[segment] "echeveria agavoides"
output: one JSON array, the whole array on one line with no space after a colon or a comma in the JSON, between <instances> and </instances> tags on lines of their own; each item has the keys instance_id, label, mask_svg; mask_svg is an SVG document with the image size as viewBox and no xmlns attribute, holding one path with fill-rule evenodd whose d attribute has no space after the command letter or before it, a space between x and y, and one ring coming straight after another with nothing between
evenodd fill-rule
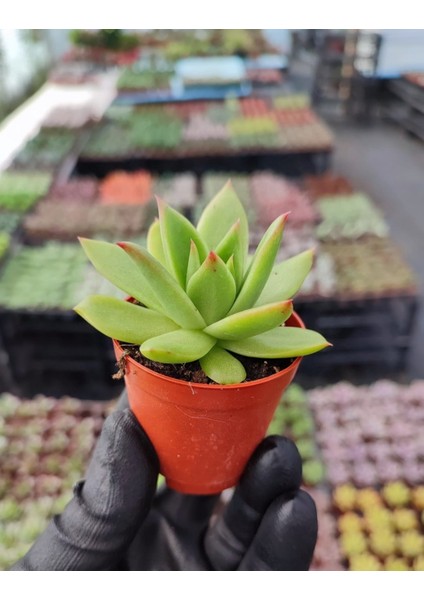
<instances>
[{"instance_id":1,"label":"echeveria agavoides","mask_svg":"<svg viewBox=\"0 0 424 600\"><path fill-rule=\"evenodd\" d=\"M288 214L281 215L268 227L252 258L248 255L249 231L245 210L229 181L205 208L196 227L185 217L159 199L159 217L150 228L147 240L147 249L130 242L111 243L81 238L80 242L93 265L104 277L136 300L138 304L101 295L89 296L75 307L76 312L104 334L120 341L139 345L141 353L149 359L164 363L182 363L199 360L204 373L213 381L220 384L241 383L246 377L244 366L232 353L262 359L297 357L314 353L330 345L319 332L284 325L293 310L292 298L299 289L312 266L313 251L309 250L281 263L275 264Z\"/></svg>"}]
</instances>

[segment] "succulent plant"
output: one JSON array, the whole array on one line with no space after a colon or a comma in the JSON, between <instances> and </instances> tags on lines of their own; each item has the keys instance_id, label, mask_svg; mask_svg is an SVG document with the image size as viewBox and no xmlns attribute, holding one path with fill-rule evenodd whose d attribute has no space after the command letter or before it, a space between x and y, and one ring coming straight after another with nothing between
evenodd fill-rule
<instances>
[{"instance_id":1,"label":"succulent plant","mask_svg":"<svg viewBox=\"0 0 424 600\"><path fill-rule=\"evenodd\" d=\"M31 171L21 173L13 170L8 170L0 175L0 206L2 210L10 211L14 213L24 213L30 209L48 190L51 182L51 175L43 172Z\"/></svg>"},{"instance_id":2,"label":"succulent plant","mask_svg":"<svg viewBox=\"0 0 424 600\"><path fill-rule=\"evenodd\" d=\"M282 435L284 432L286 419L285 418L285 408L281 400L277 407L267 431L267 435Z\"/></svg>"},{"instance_id":3,"label":"succulent plant","mask_svg":"<svg viewBox=\"0 0 424 600\"><path fill-rule=\"evenodd\" d=\"M413 564L413 570L418 571L424 571L424 555L419 555L421 556L416 557Z\"/></svg>"},{"instance_id":4,"label":"succulent plant","mask_svg":"<svg viewBox=\"0 0 424 600\"><path fill-rule=\"evenodd\" d=\"M300 454L303 460L313 459L317 454L317 450L314 441L311 439L300 439L295 441Z\"/></svg>"},{"instance_id":5,"label":"succulent plant","mask_svg":"<svg viewBox=\"0 0 424 600\"><path fill-rule=\"evenodd\" d=\"M57 401L41 395L27 401L23 401L9 394L1 394L0 399L0 423L4 424L0 438L7 441L0 453L0 569L7 568L25 554L28 546L45 528L49 519L55 514L62 512L65 505L72 497L72 486L82 477L99 431L94 432L95 421L100 418L103 422L108 410L114 403L80 401L70 398Z\"/></svg>"},{"instance_id":6,"label":"succulent plant","mask_svg":"<svg viewBox=\"0 0 424 600\"><path fill-rule=\"evenodd\" d=\"M404 531L411 530L415 529L418 525L418 521L417 517L416 512L410 509L404 508L399 509L395 509L392 514L393 520L395 526L398 531Z\"/></svg>"},{"instance_id":7,"label":"succulent plant","mask_svg":"<svg viewBox=\"0 0 424 600\"><path fill-rule=\"evenodd\" d=\"M381 564L379 560L373 555L369 553L364 553L359 555L351 557L349 563L349 571L381 571Z\"/></svg>"},{"instance_id":8,"label":"succulent plant","mask_svg":"<svg viewBox=\"0 0 424 600\"><path fill-rule=\"evenodd\" d=\"M352 471L352 475L354 483L359 487L368 486L375 484L377 479L374 465L363 461L359 461L354 464Z\"/></svg>"},{"instance_id":9,"label":"succulent plant","mask_svg":"<svg viewBox=\"0 0 424 600\"><path fill-rule=\"evenodd\" d=\"M159 217L148 230L147 249L130 242L111 243L86 239L80 240L89 259L100 273L136 300L138 304L100 295L88 297L75 307L76 312L104 334L122 342L139 345L141 354L154 362L178 364L199 360L204 373L215 383L232 384L243 382L247 374L242 363L235 355L264 359L290 358L312 354L330 345L318 332L283 325L293 312L292 297L298 290L312 265L313 251L307 251L274 266L287 216L283 214L271 224L259 244L253 257L248 257L249 232L246 213L229 182L204 209L196 228L182 215L158 199Z\"/></svg>"},{"instance_id":10,"label":"succulent plant","mask_svg":"<svg viewBox=\"0 0 424 600\"><path fill-rule=\"evenodd\" d=\"M304 462L303 467L303 477L305 484L310 485L316 485L321 482L324 478L325 474L325 469L323 464L320 460L316 459L309 459Z\"/></svg>"},{"instance_id":11,"label":"succulent plant","mask_svg":"<svg viewBox=\"0 0 424 600\"><path fill-rule=\"evenodd\" d=\"M160 110L142 111L141 114L134 113L128 133L129 141L135 149L157 148L164 149L173 149L178 147L182 138L182 122L179 118L165 110L159 109Z\"/></svg>"},{"instance_id":12,"label":"succulent plant","mask_svg":"<svg viewBox=\"0 0 424 600\"><path fill-rule=\"evenodd\" d=\"M295 437L301 437L305 435L311 434L314 430L314 424L312 418L306 413L305 413L293 423L292 428L292 432Z\"/></svg>"},{"instance_id":13,"label":"succulent plant","mask_svg":"<svg viewBox=\"0 0 424 600\"><path fill-rule=\"evenodd\" d=\"M0 304L14 309L19 308L37 307L41 308L54 307L71 308L78 299L77 283L87 265L77 245L53 244L47 244L41 247L23 247L16 252L5 265L0 283ZM39 270L43 264L43 271Z\"/></svg>"},{"instance_id":14,"label":"succulent plant","mask_svg":"<svg viewBox=\"0 0 424 600\"><path fill-rule=\"evenodd\" d=\"M338 520L338 528L340 532L344 532L346 533L350 532L361 531L363 527L363 520L356 512L349 511L340 516Z\"/></svg>"},{"instance_id":15,"label":"succulent plant","mask_svg":"<svg viewBox=\"0 0 424 600\"><path fill-rule=\"evenodd\" d=\"M346 557L350 558L350 557L364 553L367 549L367 542L366 538L364 534L358 531L352 531L354 532L342 533L340 537L340 543L342 552Z\"/></svg>"},{"instance_id":16,"label":"succulent plant","mask_svg":"<svg viewBox=\"0 0 424 600\"><path fill-rule=\"evenodd\" d=\"M343 196L340 195L336 196L322 197L316 204L321 214L322 220L315 231L319 239L357 239L364 235L372 235L383 237L388 236L388 227L383 217L374 206L369 197L360 193Z\"/></svg>"},{"instance_id":17,"label":"succulent plant","mask_svg":"<svg viewBox=\"0 0 424 600\"><path fill-rule=\"evenodd\" d=\"M417 487L412 491L412 501L414 506L419 510L424 510L424 485L421 485Z\"/></svg>"},{"instance_id":18,"label":"succulent plant","mask_svg":"<svg viewBox=\"0 0 424 600\"><path fill-rule=\"evenodd\" d=\"M292 383L288 389L287 389L284 397L285 401L288 405L304 406L307 404L308 400L307 396L305 392L299 384Z\"/></svg>"},{"instance_id":19,"label":"succulent plant","mask_svg":"<svg viewBox=\"0 0 424 600\"><path fill-rule=\"evenodd\" d=\"M397 540L395 535L390 530L385 529L378 531L373 531L371 535L369 540L369 544L371 549L377 556L382 557L387 557L395 553L397 549Z\"/></svg>"},{"instance_id":20,"label":"succulent plant","mask_svg":"<svg viewBox=\"0 0 424 600\"><path fill-rule=\"evenodd\" d=\"M371 508L382 506L382 500L380 495L375 489L371 488L366 488L357 491L356 502L357 506L364 512Z\"/></svg>"},{"instance_id":21,"label":"succulent plant","mask_svg":"<svg viewBox=\"0 0 424 600\"><path fill-rule=\"evenodd\" d=\"M364 522L367 530L372 532L373 531L378 531L382 529L393 529L393 524L392 515L391 511L384 507L375 506L368 509L364 515Z\"/></svg>"},{"instance_id":22,"label":"succulent plant","mask_svg":"<svg viewBox=\"0 0 424 600\"><path fill-rule=\"evenodd\" d=\"M64 128L50 129L46 128L40 130L35 137L29 140L16 157L13 164L18 167L31 168L44 168L49 169L57 166L71 150L76 140L76 132Z\"/></svg>"},{"instance_id":23,"label":"succulent plant","mask_svg":"<svg viewBox=\"0 0 424 600\"><path fill-rule=\"evenodd\" d=\"M403 532L399 536L399 544L400 550L404 556L410 558L414 558L422 554L424 550L424 538L422 534L417 531L412 530Z\"/></svg>"},{"instance_id":24,"label":"succulent plant","mask_svg":"<svg viewBox=\"0 0 424 600\"><path fill-rule=\"evenodd\" d=\"M118 90L126 89L137 90L162 89L169 88L170 80L173 71L144 70L139 70L134 67L127 67L121 74L117 83Z\"/></svg>"},{"instance_id":25,"label":"succulent plant","mask_svg":"<svg viewBox=\"0 0 424 600\"><path fill-rule=\"evenodd\" d=\"M336 276L336 286L338 294L349 296L368 294L383 296L390 292L405 290L407 291L416 289L417 282L415 274L406 262L396 246L390 238L378 238L374 236L362 240L361 244L350 241L325 242L319 247L333 259ZM390 275L384 269L385 264L391 264ZM368 260L369 255L373 255L373 261Z\"/></svg>"},{"instance_id":26,"label":"succulent plant","mask_svg":"<svg viewBox=\"0 0 424 600\"><path fill-rule=\"evenodd\" d=\"M385 485L382 491L382 495L389 506L394 507L400 507L404 506L408 504L410 500L411 494L410 488L400 481L395 481L389 483Z\"/></svg>"},{"instance_id":27,"label":"succulent plant","mask_svg":"<svg viewBox=\"0 0 424 600\"><path fill-rule=\"evenodd\" d=\"M107 204L132 204L138 205L147 203L151 198L152 175L146 171L140 170L135 172L130 173L123 171L114 171L108 174L99 186L100 196L101 202Z\"/></svg>"},{"instance_id":28,"label":"succulent plant","mask_svg":"<svg viewBox=\"0 0 424 600\"><path fill-rule=\"evenodd\" d=\"M342 511L351 510L355 509L357 494L357 489L352 485L347 483L336 488L333 493L333 500L336 507Z\"/></svg>"},{"instance_id":29,"label":"succulent plant","mask_svg":"<svg viewBox=\"0 0 424 600\"><path fill-rule=\"evenodd\" d=\"M5 522L18 520L22 515L22 509L20 505L16 501L11 498L6 498L0 502L0 520Z\"/></svg>"}]
</instances>

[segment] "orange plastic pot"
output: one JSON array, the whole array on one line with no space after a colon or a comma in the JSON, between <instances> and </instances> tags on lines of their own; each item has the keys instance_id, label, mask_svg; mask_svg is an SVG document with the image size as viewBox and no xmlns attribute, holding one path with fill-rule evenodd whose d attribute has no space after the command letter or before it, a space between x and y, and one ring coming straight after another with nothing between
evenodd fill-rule
<instances>
[{"instance_id":1,"label":"orange plastic pot","mask_svg":"<svg viewBox=\"0 0 424 600\"><path fill-rule=\"evenodd\" d=\"M234 385L200 384L191 383L165 376L148 369L130 357L125 357L125 380L130 407L152 442L159 457L161 473L165 476L167 485L174 490L188 494L215 494L235 485L239 479L253 451L264 437L283 392L294 378L302 358L296 358L290 366L274 375L254 381ZM287 322L289 326L305 327L298 315L294 312ZM118 341L113 340L115 355L119 361L124 353Z\"/></svg>"}]
</instances>

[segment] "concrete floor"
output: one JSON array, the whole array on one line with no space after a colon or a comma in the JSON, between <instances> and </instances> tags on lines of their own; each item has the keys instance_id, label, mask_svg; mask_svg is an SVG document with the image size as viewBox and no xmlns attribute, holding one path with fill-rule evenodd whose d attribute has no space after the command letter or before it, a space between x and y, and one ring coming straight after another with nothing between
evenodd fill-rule
<instances>
[{"instance_id":1,"label":"concrete floor","mask_svg":"<svg viewBox=\"0 0 424 600\"><path fill-rule=\"evenodd\" d=\"M382 210L391 229L391 236L402 252L406 260L415 271L419 281L420 297L424 296L424 143L405 134L400 127L381 121L368 125L335 121L329 123L335 133L336 143L333 161L333 170L348 177L358 189L368 193ZM408 355L406 372L402 376L408 380L424 377L424 311L420 306L416 319L413 345Z\"/></svg>"}]
</instances>

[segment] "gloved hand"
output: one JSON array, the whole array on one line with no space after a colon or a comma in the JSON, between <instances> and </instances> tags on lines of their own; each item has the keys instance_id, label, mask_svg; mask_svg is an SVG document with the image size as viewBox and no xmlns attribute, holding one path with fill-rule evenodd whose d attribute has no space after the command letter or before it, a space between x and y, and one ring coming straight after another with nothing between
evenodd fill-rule
<instances>
[{"instance_id":1,"label":"gloved hand","mask_svg":"<svg viewBox=\"0 0 424 600\"><path fill-rule=\"evenodd\" d=\"M295 445L288 439L278 436L267 437L256 449L230 501L224 507L219 496L196 496L184 495L165 488L155 495L158 472L158 461L153 446L129 409L114 412L106 421L84 480L75 486L74 496L61 515L56 516L28 552L11 570L307 570L311 562L317 535L317 518L314 502L307 493L299 489L301 482L301 460Z\"/></svg>"}]
</instances>

